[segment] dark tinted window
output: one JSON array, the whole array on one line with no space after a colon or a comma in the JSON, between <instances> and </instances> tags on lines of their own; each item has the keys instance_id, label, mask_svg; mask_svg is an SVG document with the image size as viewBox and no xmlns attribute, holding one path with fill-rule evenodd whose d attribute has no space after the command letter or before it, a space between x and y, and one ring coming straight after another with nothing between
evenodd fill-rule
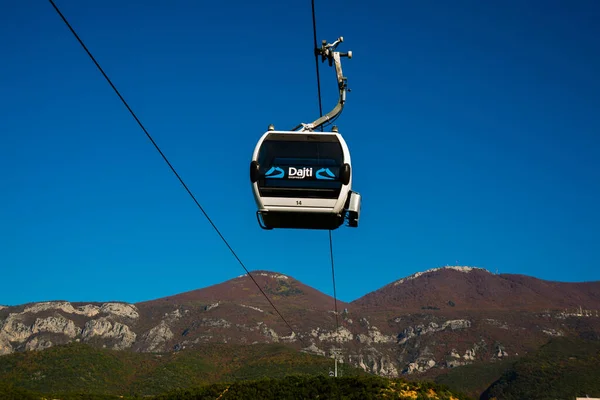
<instances>
[{"instance_id":1,"label":"dark tinted window","mask_svg":"<svg viewBox=\"0 0 600 400\"><path fill-rule=\"evenodd\" d=\"M281 197L337 198L341 187L339 180L339 174L343 161L343 153L340 143L335 135L304 135L300 134L288 135L274 134L264 141L259 153L260 176L258 184L262 196Z\"/></svg>"}]
</instances>

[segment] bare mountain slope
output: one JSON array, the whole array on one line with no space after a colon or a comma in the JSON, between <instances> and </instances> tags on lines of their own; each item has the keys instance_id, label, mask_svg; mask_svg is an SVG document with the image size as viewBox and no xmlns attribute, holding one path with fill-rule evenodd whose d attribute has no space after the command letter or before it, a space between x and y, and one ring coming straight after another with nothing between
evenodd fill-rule
<instances>
[{"instance_id":1,"label":"bare mountain slope","mask_svg":"<svg viewBox=\"0 0 600 400\"><path fill-rule=\"evenodd\" d=\"M265 298L248 275L242 275L238 277L219 284L155 300L136 304L140 306L148 306L152 307L161 304L179 304L199 302L211 303L222 302L236 303L267 308L271 307ZM278 307L288 307L324 311L332 310L334 299L326 294L306 285L290 276L268 271L253 271L252 275L261 288ZM345 304L338 301L339 304Z\"/></svg>"},{"instance_id":2,"label":"bare mountain slope","mask_svg":"<svg viewBox=\"0 0 600 400\"><path fill-rule=\"evenodd\" d=\"M181 339L175 335L165 344L179 348L195 343L211 341L245 343L263 342L265 334L275 341L281 340L293 343L299 341L290 336L293 332L259 290L249 276L243 275L216 285L163 298L135 304L148 321L145 328L149 329L175 310L181 316L169 323L173 332L186 332ZM252 276L295 332L310 331L319 326L335 329L334 299L327 295L289 276L267 271L253 271ZM347 304L338 301L338 307L346 308Z\"/></svg>"},{"instance_id":3,"label":"bare mountain slope","mask_svg":"<svg viewBox=\"0 0 600 400\"><path fill-rule=\"evenodd\" d=\"M507 274L495 275L481 268L463 267L446 267L433 269L404 278L389 284L352 302L352 306L368 309L375 308L413 310L433 309L450 311L461 310L520 310L533 311L566 309L580 307L591 309L600 309L600 282L570 283L545 281L531 277Z\"/></svg>"}]
</instances>

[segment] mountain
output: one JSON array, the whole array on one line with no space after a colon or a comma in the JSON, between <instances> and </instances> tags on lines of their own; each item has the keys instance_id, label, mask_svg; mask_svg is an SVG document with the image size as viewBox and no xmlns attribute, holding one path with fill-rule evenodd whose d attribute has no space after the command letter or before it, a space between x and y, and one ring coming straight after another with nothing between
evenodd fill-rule
<instances>
[{"instance_id":1,"label":"mountain","mask_svg":"<svg viewBox=\"0 0 600 400\"><path fill-rule=\"evenodd\" d=\"M151 308L159 306L171 306L175 304L186 304L195 302L208 303L226 302L251 305L255 307L271 308L270 304L258 290L248 275L245 274L219 284L147 302L138 303L137 306L147 306ZM252 271L252 276L267 295L275 302L278 307L298 309L307 309L326 312L332 309L333 298L287 275L266 271ZM338 304L346 304L338 300Z\"/></svg>"},{"instance_id":2,"label":"mountain","mask_svg":"<svg viewBox=\"0 0 600 400\"><path fill-rule=\"evenodd\" d=\"M244 275L213 286L159 299L136 304L137 310L146 317L140 322L140 329L148 330L151 341L150 350L184 349L199 343L213 342L246 344L268 342L298 343L303 346L302 339L296 336L256 287L254 283L248 275ZM330 330L335 329L334 299L312 288L289 276L267 271L255 271L251 274L263 291L276 306L294 332L310 332L322 326ZM150 349L141 341L134 349L144 351ZM348 307L346 303L338 301L338 308Z\"/></svg>"},{"instance_id":3,"label":"mountain","mask_svg":"<svg viewBox=\"0 0 600 400\"><path fill-rule=\"evenodd\" d=\"M286 319L285 323L262 295L248 276L241 276L213 286L155 300L135 304L117 303L70 303L65 301L37 303L0 308L0 354L44 349L55 345L80 341L94 346L145 353L200 351L205 345L218 343L241 345L280 343L305 353L331 357L336 353L341 365L351 364L368 372L390 377L403 375L432 378L455 367L477 363L495 363L507 359L515 359L538 349L554 337L600 338L600 282L570 283L545 281L521 275L493 274L483 269L467 267L443 267L421 272L389 284L350 303L339 302L337 319L340 326L337 330L332 298L289 276L267 271L252 272L257 282Z\"/></svg>"},{"instance_id":4,"label":"mountain","mask_svg":"<svg viewBox=\"0 0 600 400\"><path fill-rule=\"evenodd\" d=\"M446 267L433 269L404 278L387 285L350 303L363 308L384 308L388 309L417 310L429 307L442 310L511 310L540 311L548 309L572 309L583 307L590 309L600 309L600 282L568 283L546 281L522 275L502 274L498 275L481 268L465 267Z\"/></svg>"},{"instance_id":5,"label":"mountain","mask_svg":"<svg viewBox=\"0 0 600 400\"><path fill-rule=\"evenodd\" d=\"M479 363L458 367L437 376L435 382L446 386L455 391L463 393L482 400L490 399L560 399L590 396L594 398L600 398L600 341L561 337L552 339L535 351L516 360L505 360L501 362L483 364Z\"/></svg>"},{"instance_id":6,"label":"mountain","mask_svg":"<svg viewBox=\"0 0 600 400\"><path fill-rule=\"evenodd\" d=\"M482 400L501 399L511 400L528 399L535 400L583 397L600 398L600 342L579 340L570 338L555 338L534 353L520 359L483 393Z\"/></svg>"}]
</instances>

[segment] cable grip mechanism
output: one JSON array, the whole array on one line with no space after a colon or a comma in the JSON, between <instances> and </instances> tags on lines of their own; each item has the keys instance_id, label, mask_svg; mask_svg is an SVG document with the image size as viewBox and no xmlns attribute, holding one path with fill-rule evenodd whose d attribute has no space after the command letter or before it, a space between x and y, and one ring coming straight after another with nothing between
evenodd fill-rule
<instances>
[{"instance_id":1,"label":"cable grip mechanism","mask_svg":"<svg viewBox=\"0 0 600 400\"><path fill-rule=\"evenodd\" d=\"M315 48L315 56L320 57L322 62L328 61L329 66L335 66L336 76L338 85L339 95L338 101L335 107L329 112L311 123L301 123L292 130L294 131L300 129L301 132L314 130L337 117L342 111L346 101L346 94L349 90L347 87L347 78L343 76L341 61L342 56L351 59L353 55L351 50L346 53L336 51L338 45L343 42L343 37L340 37L332 43L327 43L326 39L322 41L321 48Z\"/></svg>"}]
</instances>

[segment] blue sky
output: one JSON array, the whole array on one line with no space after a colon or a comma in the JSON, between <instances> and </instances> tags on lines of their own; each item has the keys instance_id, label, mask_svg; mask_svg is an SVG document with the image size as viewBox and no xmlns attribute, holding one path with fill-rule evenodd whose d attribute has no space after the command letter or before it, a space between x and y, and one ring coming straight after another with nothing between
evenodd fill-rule
<instances>
[{"instance_id":1,"label":"blue sky","mask_svg":"<svg viewBox=\"0 0 600 400\"><path fill-rule=\"evenodd\" d=\"M364 196L360 228L333 231L338 298L348 302L403 276L443 265L467 265L561 281L600 280L600 118L599 4L594 1L365 1L316 1L319 40L345 36L340 51L353 50L354 58L343 62L350 89L347 105L337 123L353 154L354 188ZM48 300L138 302L212 285L244 273L48 2L4 2L0 16L0 270L0 305ZM256 142L270 123L283 130L318 117L310 1L118 1L88 2L56 0L62 10L248 268L286 273L328 294L333 294L327 231L262 231L257 225L247 168ZM324 109L331 109L337 96L333 69L321 64Z\"/></svg>"}]
</instances>

